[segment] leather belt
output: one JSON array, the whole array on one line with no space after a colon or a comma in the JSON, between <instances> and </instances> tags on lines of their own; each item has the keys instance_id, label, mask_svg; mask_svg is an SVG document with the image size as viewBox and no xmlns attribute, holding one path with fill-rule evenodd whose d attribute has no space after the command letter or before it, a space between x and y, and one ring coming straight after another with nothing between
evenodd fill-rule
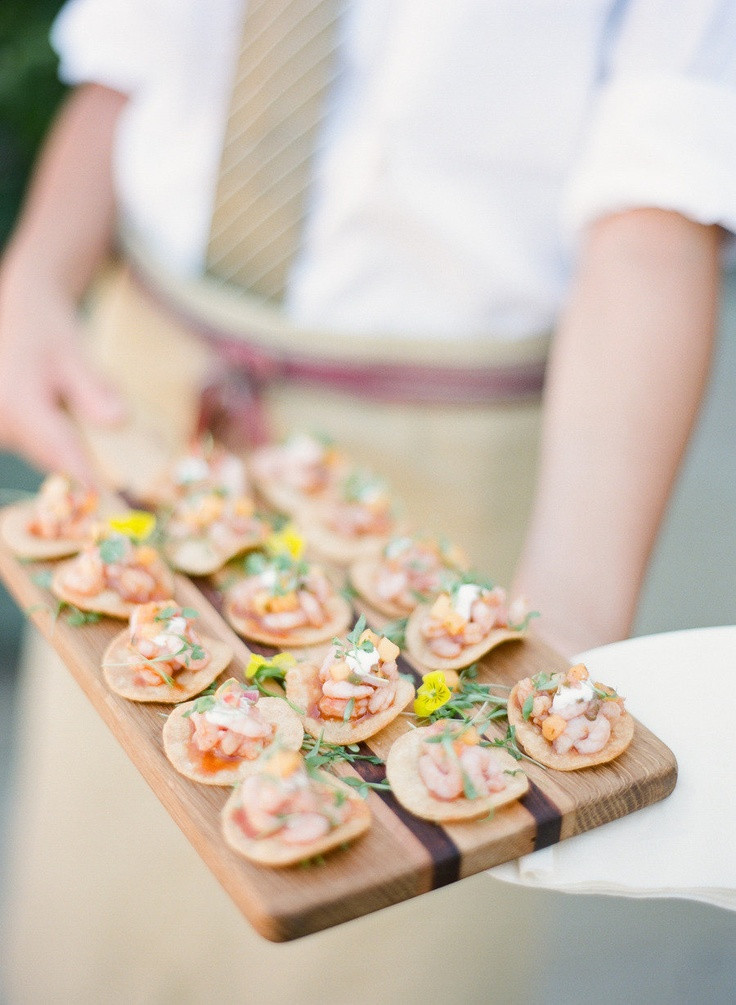
<instances>
[{"instance_id":1,"label":"leather belt","mask_svg":"<svg viewBox=\"0 0 736 1005\"><path fill-rule=\"evenodd\" d=\"M283 338L269 343L268 334L244 327L234 334L162 289L134 257L131 266L132 275L144 292L208 345L218 361L202 394L199 429L208 429L221 438L230 439L231 427L236 426L238 442L260 443L268 438L263 402L264 390L275 383L296 382L369 400L396 403L476 407L508 404L538 398L544 384L545 358L540 357L494 364L392 359L335 358L326 353L323 346L311 347L308 333L295 332L290 345ZM457 339L457 356L463 355L463 340ZM417 357L430 342L417 343ZM294 344L300 340L308 346L306 350Z\"/></svg>"}]
</instances>

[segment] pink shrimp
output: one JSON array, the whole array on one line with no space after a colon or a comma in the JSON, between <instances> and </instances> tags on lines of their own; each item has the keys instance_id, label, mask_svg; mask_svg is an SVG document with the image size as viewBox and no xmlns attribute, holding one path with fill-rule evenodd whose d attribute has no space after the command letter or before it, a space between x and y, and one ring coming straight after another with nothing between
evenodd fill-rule
<instances>
[{"instance_id":1,"label":"pink shrimp","mask_svg":"<svg viewBox=\"0 0 736 1005\"><path fill-rule=\"evenodd\" d=\"M74 592L87 596L92 596L102 592L106 587L105 566L96 550L91 550L83 552L64 569L63 574L64 585Z\"/></svg>"},{"instance_id":2,"label":"pink shrimp","mask_svg":"<svg viewBox=\"0 0 736 1005\"><path fill-rule=\"evenodd\" d=\"M392 682L384 686L376 687L373 694L368 703L368 709L371 714L376 714L383 711L391 705L396 695L397 686L397 682Z\"/></svg>"},{"instance_id":3,"label":"pink shrimp","mask_svg":"<svg viewBox=\"0 0 736 1005\"><path fill-rule=\"evenodd\" d=\"M491 751L476 745L465 746L460 755L460 761L462 769L479 796L486 796L493 792L502 791L506 786L502 771L499 767Z\"/></svg>"},{"instance_id":4,"label":"pink shrimp","mask_svg":"<svg viewBox=\"0 0 736 1005\"><path fill-rule=\"evenodd\" d=\"M158 592L158 586L155 576L149 571L140 567L115 563L107 565L107 579L110 586L126 601L140 604L145 603L156 597Z\"/></svg>"},{"instance_id":5,"label":"pink shrimp","mask_svg":"<svg viewBox=\"0 0 736 1005\"><path fill-rule=\"evenodd\" d=\"M263 625L267 630L277 632L289 631L304 626L307 621L305 614L301 609L290 611L284 611L268 613L261 615L260 619Z\"/></svg>"},{"instance_id":6,"label":"pink shrimp","mask_svg":"<svg viewBox=\"0 0 736 1005\"><path fill-rule=\"evenodd\" d=\"M350 719L358 719L363 717L366 713L368 709L368 699L334 699L324 696L319 701L318 706L321 716L325 718L333 718L343 720L348 707L349 702L353 701L352 711L350 715Z\"/></svg>"},{"instance_id":7,"label":"pink shrimp","mask_svg":"<svg viewBox=\"0 0 736 1005\"><path fill-rule=\"evenodd\" d=\"M358 699L372 696L374 688L367 684L356 685L346 680L335 681L329 678L322 685L323 694L327 697L331 698L349 700L352 698Z\"/></svg>"},{"instance_id":8,"label":"pink shrimp","mask_svg":"<svg viewBox=\"0 0 736 1005\"><path fill-rule=\"evenodd\" d=\"M418 770L421 778L431 795L438 799L451 800L456 798L463 792L463 779L459 760L455 758L451 759L446 757L442 760L435 756L430 751L439 744L425 745L427 752L420 756L418 762Z\"/></svg>"},{"instance_id":9,"label":"pink shrimp","mask_svg":"<svg viewBox=\"0 0 736 1005\"><path fill-rule=\"evenodd\" d=\"M315 811L295 814L288 817L280 833L281 839L288 844L308 844L318 840L329 832L331 826L328 818L321 813Z\"/></svg>"},{"instance_id":10,"label":"pink shrimp","mask_svg":"<svg viewBox=\"0 0 736 1005\"><path fill-rule=\"evenodd\" d=\"M553 747L556 752L560 754L568 753L577 742L588 734L590 723L582 714L568 720L567 725L564 730L553 742Z\"/></svg>"},{"instance_id":11,"label":"pink shrimp","mask_svg":"<svg viewBox=\"0 0 736 1005\"><path fill-rule=\"evenodd\" d=\"M599 752L609 740L611 733L611 720L604 716L598 716L594 721L589 723L589 727L586 735L575 741L574 745L578 752L582 754L594 754Z\"/></svg>"},{"instance_id":12,"label":"pink shrimp","mask_svg":"<svg viewBox=\"0 0 736 1005\"><path fill-rule=\"evenodd\" d=\"M319 601L313 594L306 590L298 590L297 597L302 611L307 621L311 626L318 627L322 627L326 620L326 616L322 607Z\"/></svg>"},{"instance_id":13,"label":"pink shrimp","mask_svg":"<svg viewBox=\"0 0 736 1005\"><path fill-rule=\"evenodd\" d=\"M429 647L434 654L442 658L453 659L460 655L462 651L462 644L445 633L444 635L428 640Z\"/></svg>"}]
</instances>

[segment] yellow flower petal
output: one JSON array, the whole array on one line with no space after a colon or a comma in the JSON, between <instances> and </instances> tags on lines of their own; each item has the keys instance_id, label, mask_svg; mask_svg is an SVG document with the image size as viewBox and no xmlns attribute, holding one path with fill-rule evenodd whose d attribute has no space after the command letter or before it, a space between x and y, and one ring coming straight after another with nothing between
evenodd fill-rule
<instances>
[{"instance_id":1,"label":"yellow flower petal","mask_svg":"<svg viewBox=\"0 0 736 1005\"><path fill-rule=\"evenodd\" d=\"M414 704L414 710L416 715L423 718L427 717L433 712L445 705L451 699L451 691L448 686L443 671L435 671L424 676L422 685L418 689Z\"/></svg>"},{"instance_id":2,"label":"yellow flower petal","mask_svg":"<svg viewBox=\"0 0 736 1005\"><path fill-rule=\"evenodd\" d=\"M254 677L259 670L263 668L273 668L279 670L284 671L296 664L296 658L290 653L286 652L282 652L275 655L270 659L258 654L251 654L249 661L245 669L245 676L250 679Z\"/></svg>"},{"instance_id":3,"label":"yellow flower petal","mask_svg":"<svg viewBox=\"0 0 736 1005\"><path fill-rule=\"evenodd\" d=\"M270 662L269 665L284 670L288 669L296 664L296 658L290 653L285 651L275 655Z\"/></svg>"},{"instance_id":4,"label":"yellow flower petal","mask_svg":"<svg viewBox=\"0 0 736 1005\"><path fill-rule=\"evenodd\" d=\"M262 667L268 665L268 660L264 657L258 654L251 654L249 661L245 669L245 676L250 679L254 677L257 671Z\"/></svg>"},{"instance_id":5,"label":"yellow flower petal","mask_svg":"<svg viewBox=\"0 0 736 1005\"><path fill-rule=\"evenodd\" d=\"M287 524L281 531L270 534L267 538L265 542L266 549L273 555L287 553L294 559L299 559L303 553L304 549L304 540L292 524Z\"/></svg>"},{"instance_id":6,"label":"yellow flower petal","mask_svg":"<svg viewBox=\"0 0 736 1005\"><path fill-rule=\"evenodd\" d=\"M145 511L133 510L123 514L111 517L108 521L108 526L113 530L139 541L144 540L150 536L156 525L156 519L153 514Z\"/></svg>"}]
</instances>

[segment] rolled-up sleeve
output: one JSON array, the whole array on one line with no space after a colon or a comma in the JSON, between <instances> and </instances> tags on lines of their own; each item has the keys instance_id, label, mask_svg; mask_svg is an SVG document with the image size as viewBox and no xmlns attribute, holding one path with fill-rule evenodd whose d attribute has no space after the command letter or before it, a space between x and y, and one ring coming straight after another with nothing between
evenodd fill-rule
<instances>
[{"instance_id":1,"label":"rolled-up sleeve","mask_svg":"<svg viewBox=\"0 0 736 1005\"><path fill-rule=\"evenodd\" d=\"M124 93L132 93L141 85L150 66L153 30L151 11L142 11L139 0L68 0L52 25L50 40L60 59L59 76L67 84L99 83Z\"/></svg>"},{"instance_id":2,"label":"rolled-up sleeve","mask_svg":"<svg viewBox=\"0 0 736 1005\"><path fill-rule=\"evenodd\" d=\"M632 208L653 207L671 209L704 224L718 224L736 232L736 2L713 2L709 0L646 0L631 4L611 37L600 88L594 100L579 159L572 173L563 206L564 223L574 234L600 216Z\"/></svg>"}]
</instances>

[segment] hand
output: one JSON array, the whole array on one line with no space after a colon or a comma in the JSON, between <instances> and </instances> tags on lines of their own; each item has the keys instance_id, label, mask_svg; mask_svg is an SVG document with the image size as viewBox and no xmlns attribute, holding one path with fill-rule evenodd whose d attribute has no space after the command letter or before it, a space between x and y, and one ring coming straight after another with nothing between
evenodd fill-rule
<instances>
[{"instance_id":1,"label":"hand","mask_svg":"<svg viewBox=\"0 0 736 1005\"><path fill-rule=\"evenodd\" d=\"M81 327L73 300L42 281L23 279L7 262L0 276L0 435L0 444L20 454L40 469L63 471L87 484L95 483L98 478L75 427L73 416L97 424L109 425L123 420L124 409L121 399L85 362L82 350Z\"/></svg>"}]
</instances>

